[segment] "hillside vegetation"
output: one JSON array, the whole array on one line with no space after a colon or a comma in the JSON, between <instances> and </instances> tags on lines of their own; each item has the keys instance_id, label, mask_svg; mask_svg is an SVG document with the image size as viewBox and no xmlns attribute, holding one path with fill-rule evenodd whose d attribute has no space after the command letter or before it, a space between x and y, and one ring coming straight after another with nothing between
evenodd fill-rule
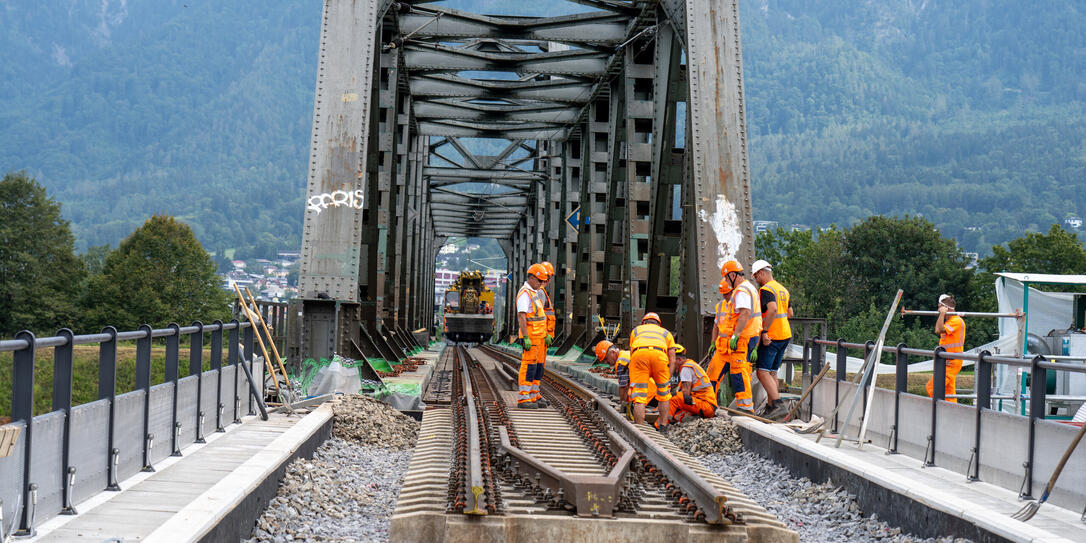
<instances>
[{"instance_id":1,"label":"hillside vegetation","mask_svg":"<svg viewBox=\"0 0 1086 543\"><path fill-rule=\"evenodd\" d=\"M741 9L755 219L812 225L850 225L872 214L923 216L966 249L990 255L991 246L1086 211L1086 28L1082 3L1056 0L1034 6L1006 0L904 0L853 2L742 0ZM189 223L208 250L234 248L256 253L299 247L320 20L320 2L217 2L209 0L72 0L64 2L0 1L0 156L0 171L25 170L62 203L80 248L117 243L154 213L170 214ZM517 0L455 0L443 5L488 13L557 14L589 9L567 2L530 3Z\"/></svg>"}]
</instances>

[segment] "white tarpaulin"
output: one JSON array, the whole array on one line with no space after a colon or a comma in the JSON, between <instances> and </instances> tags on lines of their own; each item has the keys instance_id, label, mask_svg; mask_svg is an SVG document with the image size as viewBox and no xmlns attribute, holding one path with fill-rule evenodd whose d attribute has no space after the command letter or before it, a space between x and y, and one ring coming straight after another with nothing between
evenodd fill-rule
<instances>
[{"instance_id":1,"label":"white tarpaulin","mask_svg":"<svg viewBox=\"0 0 1086 543\"><path fill-rule=\"evenodd\" d=\"M1042 291L1029 287L1028 308L1025 303L1023 281L1066 284L1077 284L1082 276L1060 276L1033 274L1017 274L1003 273L995 282L999 312L1027 311L1027 333L1043 337L1053 330L1066 330L1073 322L1073 294ZM996 368L996 379L995 386L997 394L1014 394L1020 380L1018 375L1023 369L998 364ZM1001 351L1006 354L1013 354L1016 350L1014 345L1017 337L1017 323L1012 319L1000 319L999 330L1001 339L1009 338L1010 347Z\"/></svg>"}]
</instances>

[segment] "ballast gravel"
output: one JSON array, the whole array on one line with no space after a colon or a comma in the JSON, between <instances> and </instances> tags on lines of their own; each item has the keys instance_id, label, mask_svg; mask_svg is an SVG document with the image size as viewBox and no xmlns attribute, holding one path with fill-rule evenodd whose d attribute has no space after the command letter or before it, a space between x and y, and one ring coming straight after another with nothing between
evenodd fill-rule
<instances>
[{"instance_id":1,"label":"ballast gravel","mask_svg":"<svg viewBox=\"0 0 1086 543\"><path fill-rule=\"evenodd\" d=\"M333 403L333 436L318 448L312 459L300 458L289 464L276 496L270 502L253 530L250 542L388 542L390 520L411 458L419 423L381 402L360 396L343 396Z\"/></svg>"},{"instance_id":2,"label":"ballast gravel","mask_svg":"<svg viewBox=\"0 0 1086 543\"><path fill-rule=\"evenodd\" d=\"M831 482L816 484L805 478L796 478L784 467L749 451L744 450L736 427L726 418L686 420L669 431L668 438L695 456L712 471L722 476L732 484L800 534L801 541L820 542L901 543L969 543L964 539L949 537L937 538L923 538L911 535L878 519L877 514L864 518L854 496Z\"/></svg>"}]
</instances>

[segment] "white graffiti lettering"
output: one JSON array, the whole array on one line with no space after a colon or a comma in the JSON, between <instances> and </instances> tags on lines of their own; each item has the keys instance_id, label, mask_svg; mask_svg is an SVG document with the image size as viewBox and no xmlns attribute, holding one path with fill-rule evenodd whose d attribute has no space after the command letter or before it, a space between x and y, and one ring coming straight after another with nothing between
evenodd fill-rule
<instances>
[{"instance_id":1,"label":"white graffiti lettering","mask_svg":"<svg viewBox=\"0 0 1086 543\"><path fill-rule=\"evenodd\" d=\"M359 189L352 192L342 190L311 196L307 202L307 208L313 210L319 214L323 210L329 207L337 207L345 206L357 209L363 209L363 191Z\"/></svg>"}]
</instances>

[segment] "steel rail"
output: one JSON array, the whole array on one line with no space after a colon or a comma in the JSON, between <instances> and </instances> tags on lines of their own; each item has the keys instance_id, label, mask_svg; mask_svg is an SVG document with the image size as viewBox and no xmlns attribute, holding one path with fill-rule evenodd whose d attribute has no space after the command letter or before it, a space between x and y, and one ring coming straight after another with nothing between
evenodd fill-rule
<instances>
[{"instance_id":1,"label":"steel rail","mask_svg":"<svg viewBox=\"0 0 1086 543\"><path fill-rule=\"evenodd\" d=\"M612 426L615 433L627 442L657 468L662 473L677 484L693 501L703 513L705 522L712 524L742 523L741 517L727 506L727 499L724 494L676 457L671 454L599 396L579 383L546 368L544 375L589 402L606 423ZM511 361L513 356L488 346L480 346L489 354L493 354L497 359Z\"/></svg>"},{"instance_id":2,"label":"steel rail","mask_svg":"<svg viewBox=\"0 0 1086 543\"><path fill-rule=\"evenodd\" d=\"M480 446L479 423L480 418L477 411L474 395L470 378L470 372L467 362L467 354L463 347L457 346L457 357L461 370L463 397L458 401L464 401L467 418L468 463L467 467L468 475L465 481L465 495L470 501L463 511L466 515L486 515L485 502L486 497L483 478L482 457Z\"/></svg>"}]
</instances>

